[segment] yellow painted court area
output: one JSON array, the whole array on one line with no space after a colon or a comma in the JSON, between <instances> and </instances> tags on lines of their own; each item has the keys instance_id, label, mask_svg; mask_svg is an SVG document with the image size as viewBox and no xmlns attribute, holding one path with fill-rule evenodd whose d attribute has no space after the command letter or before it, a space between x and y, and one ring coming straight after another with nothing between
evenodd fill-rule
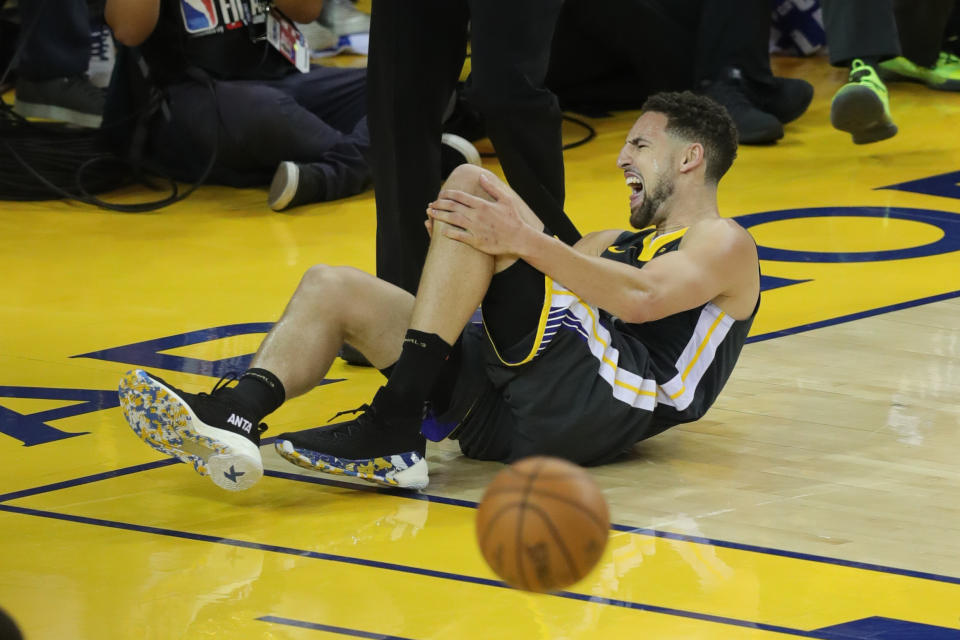
<instances>
[{"instance_id":1,"label":"yellow painted court area","mask_svg":"<svg viewBox=\"0 0 960 640\"><path fill-rule=\"evenodd\" d=\"M432 484L421 494L392 493L293 468L264 444L265 479L245 493L225 493L183 464L170 464L134 436L116 405L116 385L127 370L142 366L189 391L209 391L232 359L253 353L309 265L348 264L373 272L375 220L372 193L277 214L266 208L266 191L203 187L185 201L152 214L116 214L69 202L0 203L0 606L16 618L29 639L218 638L584 639L588 638L903 640L960 639L960 145L951 123L960 116L960 95L892 84L891 103L900 134L885 142L859 147L829 125L829 100L845 76L817 59L776 61L779 73L807 77L816 87L815 101L775 147L745 147L720 189L721 212L748 225L760 248L765 291L751 338L725 391L707 417L639 444L624 460L591 470L609 503L614 528L600 566L567 592L537 596L504 587L484 564L473 535L475 504L501 465L465 459L453 441L427 447ZM613 161L636 112L586 120L598 131L594 141L566 152L567 210L583 232L626 225L629 193ZM382 379L378 372L336 362L327 383L269 415L267 436L324 423L337 412L369 401ZM133 188L109 198L134 202L156 196ZM568 122L569 141L584 133Z\"/></svg>"}]
</instances>

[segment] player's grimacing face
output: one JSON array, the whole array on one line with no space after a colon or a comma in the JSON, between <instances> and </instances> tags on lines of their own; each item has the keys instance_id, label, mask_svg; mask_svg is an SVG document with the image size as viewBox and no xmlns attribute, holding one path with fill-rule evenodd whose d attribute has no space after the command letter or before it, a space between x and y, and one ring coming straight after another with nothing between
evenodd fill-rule
<instances>
[{"instance_id":1,"label":"player's grimacing face","mask_svg":"<svg viewBox=\"0 0 960 640\"><path fill-rule=\"evenodd\" d=\"M660 207L673 191L673 146L666 132L667 119L665 115L654 112L649 112L642 115L635 123L629 133L617 159L617 165L623 172L626 184L630 191L629 199L631 214L630 223L635 228L643 228L657 222L657 217Z\"/></svg>"}]
</instances>

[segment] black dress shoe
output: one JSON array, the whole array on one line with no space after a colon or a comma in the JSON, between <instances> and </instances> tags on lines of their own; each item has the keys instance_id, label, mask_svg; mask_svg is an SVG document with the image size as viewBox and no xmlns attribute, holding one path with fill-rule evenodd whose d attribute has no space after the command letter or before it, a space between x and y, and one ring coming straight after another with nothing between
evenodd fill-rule
<instances>
[{"instance_id":1,"label":"black dress shoe","mask_svg":"<svg viewBox=\"0 0 960 640\"><path fill-rule=\"evenodd\" d=\"M813 85L803 79L795 78L774 77L771 83L746 82L747 96L756 107L776 117L781 123L786 124L798 118L805 112L812 100L814 93Z\"/></svg>"},{"instance_id":2,"label":"black dress shoe","mask_svg":"<svg viewBox=\"0 0 960 640\"><path fill-rule=\"evenodd\" d=\"M699 92L725 107L736 125L740 144L771 144L784 136L784 130L778 118L756 107L749 98L746 83L737 69L729 69L717 78L701 84Z\"/></svg>"}]
</instances>

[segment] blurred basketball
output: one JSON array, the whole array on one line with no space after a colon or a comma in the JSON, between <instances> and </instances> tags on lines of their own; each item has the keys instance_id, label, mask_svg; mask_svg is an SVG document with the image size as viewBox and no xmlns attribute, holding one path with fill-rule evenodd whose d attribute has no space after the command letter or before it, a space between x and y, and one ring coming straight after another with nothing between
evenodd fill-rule
<instances>
[{"instance_id":1,"label":"blurred basketball","mask_svg":"<svg viewBox=\"0 0 960 640\"><path fill-rule=\"evenodd\" d=\"M579 581L591 571L601 557L607 543L610 524L608 506L599 487L587 471L578 465L558 458L538 456L518 461L498 473L488 487L477 510L476 531L480 550L492 570L511 586L529 591L542 592L565 588Z\"/></svg>"}]
</instances>

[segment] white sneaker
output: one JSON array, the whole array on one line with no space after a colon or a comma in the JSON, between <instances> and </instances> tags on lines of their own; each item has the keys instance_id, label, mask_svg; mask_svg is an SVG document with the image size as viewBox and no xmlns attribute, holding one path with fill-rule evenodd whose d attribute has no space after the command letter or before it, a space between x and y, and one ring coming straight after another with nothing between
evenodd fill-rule
<instances>
[{"instance_id":1,"label":"white sneaker","mask_svg":"<svg viewBox=\"0 0 960 640\"><path fill-rule=\"evenodd\" d=\"M338 41L338 37L329 29L315 21L310 23L296 23L297 27L307 40L308 45L312 51L324 50L335 46Z\"/></svg>"},{"instance_id":2,"label":"white sneaker","mask_svg":"<svg viewBox=\"0 0 960 640\"><path fill-rule=\"evenodd\" d=\"M351 0L325 0L318 21L339 36L361 33L368 33L370 29L370 16L356 8Z\"/></svg>"}]
</instances>

